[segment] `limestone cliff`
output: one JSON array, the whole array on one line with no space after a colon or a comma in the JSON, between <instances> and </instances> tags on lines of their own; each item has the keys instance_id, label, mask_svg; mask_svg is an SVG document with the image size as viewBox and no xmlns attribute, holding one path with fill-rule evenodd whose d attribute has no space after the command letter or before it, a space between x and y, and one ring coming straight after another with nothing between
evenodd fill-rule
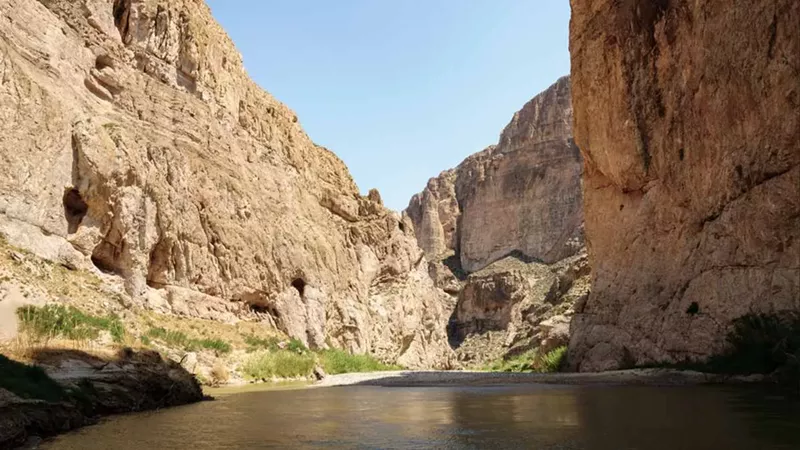
<instances>
[{"instance_id":1,"label":"limestone cliff","mask_svg":"<svg viewBox=\"0 0 800 450\"><path fill-rule=\"evenodd\" d=\"M493 262L513 254L547 263L552 263L577 253L582 246L582 220L580 179L582 159L572 139L572 116L569 78L565 77L526 104L513 118L503 131L497 144L469 157L457 167L430 180L425 190L412 198L406 211L414 225L417 240L430 260L450 250L457 251L461 265L468 272L480 270Z\"/></svg>"},{"instance_id":2,"label":"limestone cliff","mask_svg":"<svg viewBox=\"0 0 800 450\"><path fill-rule=\"evenodd\" d=\"M251 82L233 45L202 0L0 0L0 128L0 231L13 243L72 268L95 268L122 277L132 305L178 315L226 321L262 320L315 347L335 346L367 353L411 367L447 366L450 356L444 332L446 320L441 291L434 288L421 253L409 231L404 233L399 217L384 208L376 190L363 198L339 157L311 142L300 126L296 114Z\"/></svg>"},{"instance_id":3,"label":"limestone cliff","mask_svg":"<svg viewBox=\"0 0 800 450\"><path fill-rule=\"evenodd\" d=\"M800 3L795 0L731 1L572 0L570 40L576 141L585 159L584 194L586 232L593 273L593 290L583 312L573 322L570 356L574 369L594 371L647 363L703 359L722 350L732 320L752 312L775 313L800 309L800 32Z\"/></svg>"},{"instance_id":4,"label":"limestone cliff","mask_svg":"<svg viewBox=\"0 0 800 450\"><path fill-rule=\"evenodd\" d=\"M581 156L572 139L572 115L569 78L564 77L526 104L502 132L499 143L469 157L458 166L431 179L424 191L412 198L405 214L430 262L429 272L436 284L457 298L449 327L450 340L462 360L482 362L502 356L514 348L549 347L566 343L569 319L575 301L585 296L588 285L588 268L585 257L579 256L583 248L581 184Z\"/></svg>"}]
</instances>

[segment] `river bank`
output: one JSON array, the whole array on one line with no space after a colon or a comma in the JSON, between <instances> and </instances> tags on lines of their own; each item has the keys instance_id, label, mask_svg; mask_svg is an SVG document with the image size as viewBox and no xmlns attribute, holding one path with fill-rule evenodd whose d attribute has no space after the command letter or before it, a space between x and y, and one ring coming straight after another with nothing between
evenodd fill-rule
<instances>
[{"instance_id":1,"label":"river bank","mask_svg":"<svg viewBox=\"0 0 800 450\"><path fill-rule=\"evenodd\" d=\"M0 449L14 448L25 445L32 445L41 439L95 423L101 416L158 409L197 402L203 399L203 393L195 377L177 363L164 359L156 352L135 352L124 349L115 355L98 355L76 350L42 350L30 357L35 367L1 357L0 366Z\"/></svg>"},{"instance_id":2,"label":"river bank","mask_svg":"<svg viewBox=\"0 0 800 450\"><path fill-rule=\"evenodd\" d=\"M628 370L588 373L524 373L461 371L399 371L368 373L352 373L328 376L313 386L326 387L361 385L392 387L461 386L484 386L514 384L555 384L578 385L634 385L657 386L683 386L709 384L750 384L764 382L766 378L761 375L737 376L668 369L633 369Z\"/></svg>"}]
</instances>

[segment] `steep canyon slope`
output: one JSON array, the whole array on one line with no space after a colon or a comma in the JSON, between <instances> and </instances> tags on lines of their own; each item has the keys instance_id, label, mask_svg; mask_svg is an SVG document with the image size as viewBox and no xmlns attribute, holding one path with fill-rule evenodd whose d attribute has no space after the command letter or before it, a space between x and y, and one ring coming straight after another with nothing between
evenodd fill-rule
<instances>
[{"instance_id":1,"label":"steep canyon slope","mask_svg":"<svg viewBox=\"0 0 800 450\"><path fill-rule=\"evenodd\" d=\"M0 5L0 161L0 230L10 242L68 267L98 270L122 277L131 304L169 314L232 322L244 319L269 323L314 347L334 346L374 355L410 367L447 367L451 358L444 331L447 318L441 290L435 289L413 235L404 231L399 216L384 208L376 190L362 197L344 165L331 151L311 143L292 111L259 88L247 76L239 55L202 0L1 0Z\"/></svg>"},{"instance_id":2,"label":"steep canyon slope","mask_svg":"<svg viewBox=\"0 0 800 450\"><path fill-rule=\"evenodd\" d=\"M573 368L583 371L607 370L631 365L703 359L722 350L732 320L749 313L776 313L800 309L800 31L800 3L795 0L729 1L572 0L571 47L575 138L585 160L584 189L585 228L593 274L592 292L584 310L573 320L570 353Z\"/></svg>"},{"instance_id":3,"label":"steep canyon slope","mask_svg":"<svg viewBox=\"0 0 800 450\"><path fill-rule=\"evenodd\" d=\"M580 256L583 248L583 223L581 185L581 156L572 139L572 114L569 77L565 77L524 105L503 131L497 144L469 157L458 166L431 179L425 189L411 199L405 214L413 226L418 241L430 261L429 270L436 283L457 299L449 328L451 343L458 348L461 359L491 359L516 348L558 345L565 342L572 305L586 294L588 270L585 257ZM549 339L554 329L560 337L555 341Z\"/></svg>"}]
</instances>

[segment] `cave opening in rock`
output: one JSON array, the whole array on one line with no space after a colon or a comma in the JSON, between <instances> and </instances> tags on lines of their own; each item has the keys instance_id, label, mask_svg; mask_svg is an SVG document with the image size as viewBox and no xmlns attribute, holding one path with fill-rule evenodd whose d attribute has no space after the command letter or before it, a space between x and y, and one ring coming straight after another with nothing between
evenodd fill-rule
<instances>
[{"instance_id":1,"label":"cave opening in rock","mask_svg":"<svg viewBox=\"0 0 800 450\"><path fill-rule=\"evenodd\" d=\"M94 248L91 257L91 261L95 267L104 273L110 274L121 275L123 274L123 270L120 264L120 256L122 253L122 248L117 246L106 240L104 240Z\"/></svg>"},{"instance_id":2,"label":"cave opening in rock","mask_svg":"<svg viewBox=\"0 0 800 450\"><path fill-rule=\"evenodd\" d=\"M307 284L302 278L295 278L291 283L292 287L294 287L297 291L301 297L303 297L305 293L305 289Z\"/></svg>"},{"instance_id":3,"label":"cave opening in rock","mask_svg":"<svg viewBox=\"0 0 800 450\"><path fill-rule=\"evenodd\" d=\"M131 3L131 0L114 0L113 7L113 13L115 26L119 31L123 42L125 42L129 29L129 19Z\"/></svg>"},{"instance_id":4,"label":"cave opening in rock","mask_svg":"<svg viewBox=\"0 0 800 450\"><path fill-rule=\"evenodd\" d=\"M65 215L68 225L68 233L71 234L76 233L83 219L88 211L88 205L83 199L78 190L74 188L69 188L65 190L62 200Z\"/></svg>"},{"instance_id":5,"label":"cave opening in rock","mask_svg":"<svg viewBox=\"0 0 800 450\"><path fill-rule=\"evenodd\" d=\"M686 313L690 315L695 315L699 313L699 304L696 302L692 302L688 308L687 309Z\"/></svg>"},{"instance_id":6,"label":"cave opening in rock","mask_svg":"<svg viewBox=\"0 0 800 450\"><path fill-rule=\"evenodd\" d=\"M406 227L404 223L402 222L398 222L398 224L400 231L404 233L406 231Z\"/></svg>"}]
</instances>

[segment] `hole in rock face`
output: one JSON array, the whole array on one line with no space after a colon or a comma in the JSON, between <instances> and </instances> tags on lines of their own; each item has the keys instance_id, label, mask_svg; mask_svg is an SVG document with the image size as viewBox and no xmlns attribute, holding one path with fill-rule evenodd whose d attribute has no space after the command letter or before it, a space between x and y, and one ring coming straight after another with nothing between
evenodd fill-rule
<instances>
[{"instance_id":1,"label":"hole in rock face","mask_svg":"<svg viewBox=\"0 0 800 450\"><path fill-rule=\"evenodd\" d=\"M291 284L297 291L301 297L303 297L305 292L306 284L306 283L302 278L298 278L293 280Z\"/></svg>"},{"instance_id":2,"label":"hole in rock face","mask_svg":"<svg viewBox=\"0 0 800 450\"><path fill-rule=\"evenodd\" d=\"M685 156L685 152L684 148L680 148L679 153L679 157L680 161L683 161Z\"/></svg>"},{"instance_id":3,"label":"hole in rock face","mask_svg":"<svg viewBox=\"0 0 800 450\"><path fill-rule=\"evenodd\" d=\"M108 274L114 274L117 272L115 266L97 255L92 255L91 260L94 266L98 268L101 271Z\"/></svg>"},{"instance_id":4,"label":"hole in rock face","mask_svg":"<svg viewBox=\"0 0 800 450\"><path fill-rule=\"evenodd\" d=\"M260 304L249 304L249 309L253 312L259 314L265 314L270 316L276 320L280 320L280 313L273 307L268 305Z\"/></svg>"},{"instance_id":5,"label":"hole in rock face","mask_svg":"<svg viewBox=\"0 0 800 450\"><path fill-rule=\"evenodd\" d=\"M698 313L699 313L699 304L696 302L692 302L688 308L687 307L686 313L690 315L694 315Z\"/></svg>"},{"instance_id":6,"label":"hole in rock face","mask_svg":"<svg viewBox=\"0 0 800 450\"><path fill-rule=\"evenodd\" d=\"M402 222L398 222L398 225L401 232L405 232L406 231L406 227L404 223Z\"/></svg>"},{"instance_id":7,"label":"hole in rock face","mask_svg":"<svg viewBox=\"0 0 800 450\"><path fill-rule=\"evenodd\" d=\"M65 190L62 200L63 204L65 217L68 224L68 233L71 234L76 232L88 211L88 205L82 198L79 191L73 187Z\"/></svg>"},{"instance_id":8,"label":"hole in rock face","mask_svg":"<svg viewBox=\"0 0 800 450\"><path fill-rule=\"evenodd\" d=\"M129 27L129 19L131 0L114 0L113 7L113 13L115 25L119 31L124 43L128 35Z\"/></svg>"},{"instance_id":9,"label":"hole in rock face","mask_svg":"<svg viewBox=\"0 0 800 450\"><path fill-rule=\"evenodd\" d=\"M125 248L125 244L117 234L110 234L94 248L91 257L91 261L96 268L105 273L124 276L125 272L122 258Z\"/></svg>"}]
</instances>

